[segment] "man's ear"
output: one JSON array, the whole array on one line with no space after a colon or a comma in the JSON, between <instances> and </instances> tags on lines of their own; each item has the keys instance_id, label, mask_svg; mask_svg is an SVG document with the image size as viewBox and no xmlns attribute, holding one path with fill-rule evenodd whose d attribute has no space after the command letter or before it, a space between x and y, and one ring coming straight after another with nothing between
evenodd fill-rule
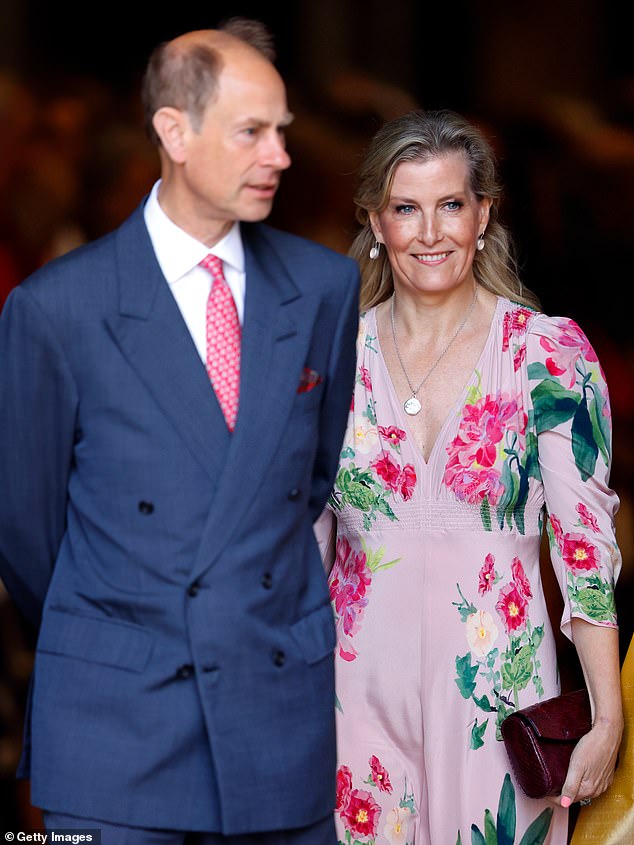
<instances>
[{"instance_id":1,"label":"man's ear","mask_svg":"<svg viewBox=\"0 0 634 845\"><path fill-rule=\"evenodd\" d=\"M183 164L186 158L186 138L189 127L189 121L186 113L173 107L164 106L157 110L152 119L153 126L167 155L176 163Z\"/></svg>"}]
</instances>

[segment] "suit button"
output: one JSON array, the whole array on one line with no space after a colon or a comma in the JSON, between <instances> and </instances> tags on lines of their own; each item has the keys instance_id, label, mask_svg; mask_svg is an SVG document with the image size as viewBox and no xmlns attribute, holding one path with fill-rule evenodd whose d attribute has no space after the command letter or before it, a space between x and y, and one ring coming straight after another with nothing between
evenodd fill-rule
<instances>
[{"instance_id":1,"label":"suit button","mask_svg":"<svg viewBox=\"0 0 634 845\"><path fill-rule=\"evenodd\" d=\"M184 680L190 677L194 672L194 666L191 664L184 664L177 669L176 674L176 678L180 680Z\"/></svg>"},{"instance_id":2,"label":"suit button","mask_svg":"<svg viewBox=\"0 0 634 845\"><path fill-rule=\"evenodd\" d=\"M278 667L282 667L286 661L286 656L284 652L280 650L274 652L273 659L274 665Z\"/></svg>"},{"instance_id":3,"label":"suit button","mask_svg":"<svg viewBox=\"0 0 634 845\"><path fill-rule=\"evenodd\" d=\"M140 501L138 504L138 508L141 513L145 515L151 515L154 511L154 507L153 503L146 501Z\"/></svg>"},{"instance_id":4,"label":"suit button","mask_svg":"<svg viewBox=\"0 0 634 845\"><path fill-rule=\"evenodd\" d=\"M261 584L263 588L267 589L271 589L273 585L273 579L271 573L265 572L261 578Z\"/></svg>"},{"instance_id":5,"label":"suit button","mask_svg":"<svg viewBox=\"0 0 634 845\"><path fill-rule=\"evenodd\" d=\"M293 488L289 491L288 495L288 499L291 501L295 501L299 498L301 494L301 490L298 488Z\"/></svg>"},{"instance_id":6,"label":"suit button","mask_svg":"<svg viewBox=\"0 0 634 845\"><path fill-rule=\"evenodd\" d=\"M199 582L195 581L189 585L187 592L190 597L195 597L198 595L200 587Z\"/></svg>"}]
</instances>

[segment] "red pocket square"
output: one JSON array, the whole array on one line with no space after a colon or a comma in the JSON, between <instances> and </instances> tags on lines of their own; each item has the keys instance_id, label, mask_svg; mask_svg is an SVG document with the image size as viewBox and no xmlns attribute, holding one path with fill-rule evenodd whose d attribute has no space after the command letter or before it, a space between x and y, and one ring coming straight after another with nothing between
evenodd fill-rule
<instances>
[{"instance_id":1,"label":"red pocket square","mask_svg":"<svg viewBox=\"0 0 634 845\"><path fill-rule=\"evenodd\" d=\"M297 389L298 393L308 392L321 383L323 380L322 376L315 371L305 366L302 371L299 385Z\"/></svg>"}]
</instances>

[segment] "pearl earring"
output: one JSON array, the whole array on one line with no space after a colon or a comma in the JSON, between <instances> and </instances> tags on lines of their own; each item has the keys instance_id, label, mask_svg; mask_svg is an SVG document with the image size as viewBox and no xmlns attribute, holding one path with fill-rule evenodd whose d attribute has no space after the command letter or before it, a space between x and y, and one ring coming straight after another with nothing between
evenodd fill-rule
<instances>
[{"instance_id":1,"label":"pearl earring","mask_svg":"<svg viewBox=\"0 0 634 845\"><path fill-rule=\"evenodd\" d=\"M484 248L485 244L484 233L483 233L478 236L476 247L478 251L482 251Z\"/></svg>"},{"instance_id":2,"label":"pearl earring","mask_svg":"<svg viewBox=\"0 0 634 845\"><path fill-rule=\"evenodd\" d=\"M378 258L380 251L380 244L377 239L374 246L370 249L369 255L370 259L374 260Z\"/></svg>"}]
</instances>

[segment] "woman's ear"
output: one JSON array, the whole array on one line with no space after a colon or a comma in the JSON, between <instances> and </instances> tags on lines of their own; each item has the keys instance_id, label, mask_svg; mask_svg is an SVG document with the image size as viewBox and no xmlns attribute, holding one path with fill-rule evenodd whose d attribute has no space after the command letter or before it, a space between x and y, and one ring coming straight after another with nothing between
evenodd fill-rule
<instances>
[{"instance_id":1,"label":"woman's ear","mask_svg":"<svg viewBox=\"0 0 634 845\"><path fill-rule=\"evenodd\" d=\"M186 158L186 138L189 127L189 121L186 113L173 107L164 106L157 110L152 120L154 129L157 134L166 153L175 163L182 164Z\"/></svg>"},{"instance_id":2,"label":"woman's ear","mask_svg":"<svg viewBox=\"0 0 634 845\"><path fill-rule=\"evenodd\" d=\"M480 201L479 224L479 233L483 233L485 231L489 221L491 205L493 201L489 198L485 198Z\"/></svg>"},{"instance_id":3,"label":"woman's ear","mask_svg":"<svg viewBox=\"0 0 634 845\"><path fill-rule=\"evenodd\" d=\"M375 238L378 242L383 243L383 239L379 216L376 212L369 212L369 220L372 231Z\"/></svg>"}]
</instances>

